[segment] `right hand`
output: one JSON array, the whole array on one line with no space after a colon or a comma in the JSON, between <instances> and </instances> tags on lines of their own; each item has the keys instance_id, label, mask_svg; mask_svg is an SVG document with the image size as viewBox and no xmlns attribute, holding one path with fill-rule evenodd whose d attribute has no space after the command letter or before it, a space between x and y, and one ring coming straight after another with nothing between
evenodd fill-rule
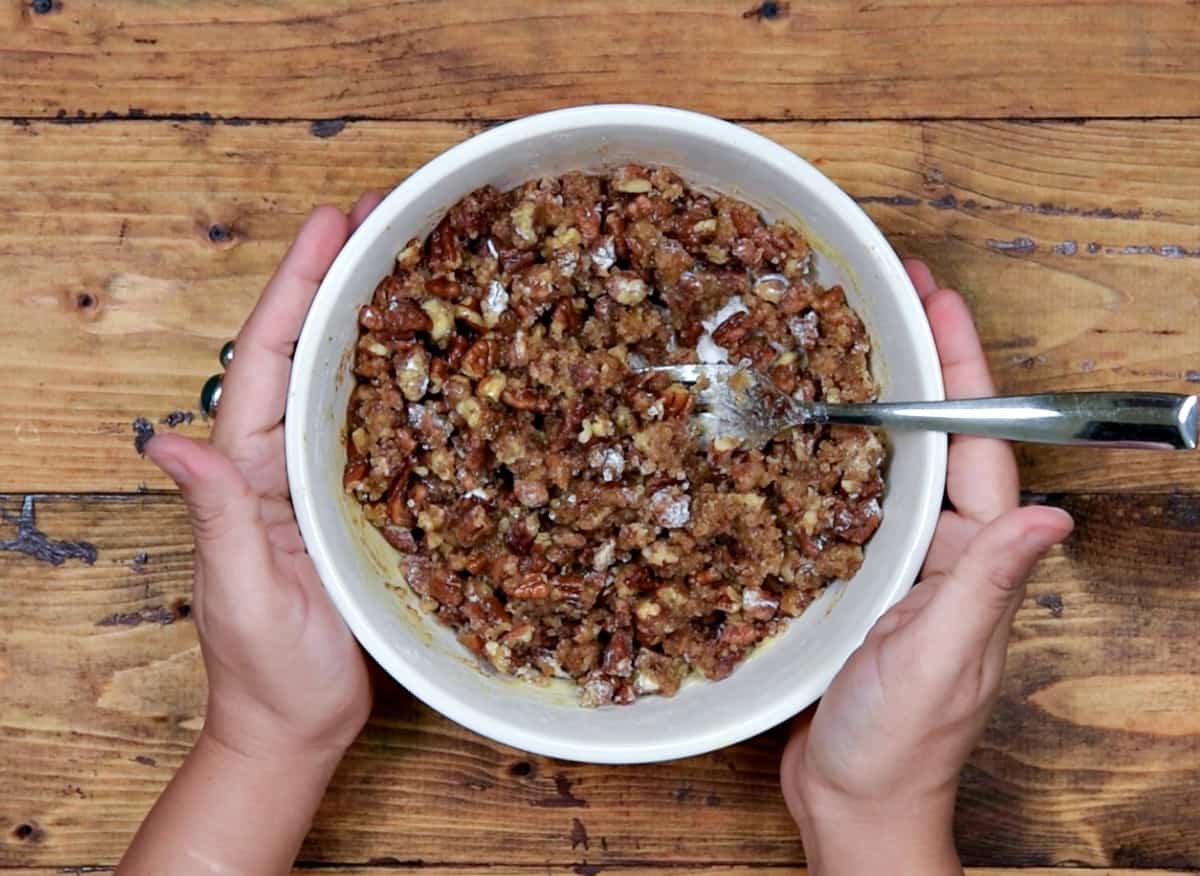
<instances>
[{"instance_id":1,"label":"right hand","mask_svg":"<svg viewBox=\"0 0 1200 876\"><path fill-rule=\"evenodd\" d=\"M951 441L946 489L954 510L943 511L918 586L881 618L835 679L815 710L798 718L780 772L786 800L803 833L809 864L817 874L876 872L936 874L960 872L950 830L959 772L981 735L999 689L1011 624L1024 596L1026 578L1041 556L1071 533L1071 517L1051 507L1020 507L1016 462L1006 442L956 435ZM956 292L937 288L927 267L918 261L906 265L926 308L941 360L948 398L994 396L994 388L969 311Z\"/></svg>"}]
</instances>

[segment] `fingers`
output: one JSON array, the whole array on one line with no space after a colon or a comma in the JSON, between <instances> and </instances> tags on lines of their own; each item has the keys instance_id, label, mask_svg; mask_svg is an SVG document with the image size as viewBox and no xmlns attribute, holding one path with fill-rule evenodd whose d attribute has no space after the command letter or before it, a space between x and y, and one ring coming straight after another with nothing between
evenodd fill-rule
<instances>
[{"instance_id":1,"label":"fingers","mask_svg":"<svg viewBox=\"0 0 1200 876\"><path fill-rule=\"evenodd\" d=\"M947 398L953 399L993 396L995 390L986 359L970 312L960 295L950 290L938 289L927 266L915 260L908 260L905 265L924 304L941 362ZM960 513L980 523L986 523L1017 506L1019 498L1019 481L1015 460L1007 443L999 440L955 435L951 440L948 463L947 490L951 501Z\"/></svg>"},{"instance_id":2,"label":"fingers","mask_svg":"<svg viewBox=\"0 0 1200 876\"><path fill-rule=\"evenodd\" d=\"M946 384L947 395L952 398L965 398L992 395L995 390L986 359L970 312L959 294L949 289L938 289L923 299L928 319L935 338Z\"/></svg>"},{"instance_id":3,"label":"fingers","mask_svg":"<svg viewBox=\"0 0 1200 876\"><path fill-rule=\"evenodd\" d=\"M885 638L901 627L906 625L923 610L926 604L936 595L940 581L927 579L922 581L920 585L911 590L903 599L887 611L874 625L868 635L868 641Z\"/></svg>"},{"instance_id":4,"label":"fingers","mask_svg":"<svg viewBox=\"0 0 1200 876\"><path fill-rule=\"evenodd\" d=\"M916 259L904 259L903 264L922 302L937 289L937 285L928 266L923 261Z\"/></svg>"},{"instance_id":5,"label":"fingers","mask_svg":"<svg viewBox=\"0 0 1200 876\"><path fill-rule=\"evenodd\" d=\"M981 524L954 511L944 510L939 517L934 538L929 548L921 574L923 579L932 575L948 573L965 551L968 545L981 528Z\"/></svg>"},{"instance_id":6,"label":"fingers","mask_svg":"<svg viewBox=\"0 0 1200 876\"><path fill-rule=\"evenodd\" d=\"M380 192L371 191L363 194L352 208L349 215L351 231L356 229L384 198Z\"/></svg>"},{"instance_id":7,"label":"fingers","mask_svg":"<svg viewBox=\"0 0 1200 876\"><path fill-rule=\"evenodd\" d=\"M213 430L213 442L216 447L230 451L246 438L269 429L279 423L284 411L291 353L312 299L325 273L344 243L349 232L349 219L335 207L317 207L309 216L260 298L253 312L237 337L234 358L225 376L219 416Z\"/></svg>"},{"instance_id":8,"label":"fingers","mask_svg":"<svg viewBox=\"0 0 1200 876\"><path fill-rule=\"evenodd\" d=\"M205 579L218 586L236 586L238 582L275 580L267 571L271 568L272 558L262 519L260 503L247 481L229 459L207 443L172 434L159 434L146 445L146 455L177 483L181 490L189 513L200 562L216 574Z\"/></svg>"},{"instance_id":9,"label":"fingers","mask_svg":"<svg viewBox=\"0 0 1200 876\"><path fill-rule=\"evenodd\" d=\"M1074 527L1071 517L1060 509L1042 506L1020 508L1006 513L982 529L953 567L928 605L922 621L950 646L951 653L941 655L942 659L961 661L979 658L987 649L998 627L1009 622L1024 593L1024 583L1031 570L1050 548L1064 540Z\"/></svg>"}]
</instances>

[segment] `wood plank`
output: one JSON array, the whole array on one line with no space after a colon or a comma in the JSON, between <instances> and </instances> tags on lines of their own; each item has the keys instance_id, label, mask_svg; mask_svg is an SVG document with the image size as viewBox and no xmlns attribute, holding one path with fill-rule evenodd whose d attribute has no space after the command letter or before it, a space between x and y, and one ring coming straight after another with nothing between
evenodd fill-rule
<instances>
[{"instance_id":1,"label":"wood plank","mask_svg":"<svg viewBox=\"0 0 1200 876\"><path fill-rule=\"evenodd\" d=\"M334 137L315 136L304 124L243 127L220 124L146 123L0 126L0 363L7 378L0 430L9 440L0 464L0 490L121 490L170 484L131 452L131 420L191 408L222 341L234 333L306 211L321 200L347 206L366 188L388 189L426 159L476 130L475 126L440 123L352 123ZM955 123L768 124L757 128L808 158L859 199L902 254L924 256L945 283L962 288L976 314L1003 391L1112 388L1196 392L1200 376L1200 302L1195 279L1200 256L1200 121L1067 124ZM1025 484L1033 490L1183 489L1200 479L1200 456L1022 448Z\"/></svg>"},{"instance_id":2,"label":"wood plank","mask_svg":"<svg viewBox=\"0 0 1200 876\"><path fill-rule=\"evenodd\" d=\"M964 776L956 834L966 862L978 866L1200 868L1193 803L1200 793L1200 658L1194 635L1200 624L1200 494L1052 496L1077 516L1078 532L1036 572L1019 615L999 707ZM97 548L93 566L73 558L56 567L12 551L0 552L0 780L0 867L59 867L112 864L189 747L203 716L203 674L186 606L191 578L187 529L177 496L154 495L35 498L36 524L48 539ZM301 857L315 864L418 860L456 872L497 861L519 868L641 868L749 864L794 868L801 860L801 848L778 791L776 769L785 734L782 728L724 751L672 763L630 768L593 767L528 756L457 728L388 682L368 728L338 771ZM26 500L7 496L0 505L11 518ZM571 797L578 806L549 805Z\"/></svg>"},{"instance_id":3,"label":"wood plank","mask_svg":"<svg viewBox=\"0 0 1200 876\"><path fill-rule=\"evenodd\" d=\"M45 4L7 2L0 14L6 38L0 50L0 115L38 117L66 114L207 113L229 117L510 118L555 107L612 100L667 103L738 118L824 118L1176 116L1200 114L1200 9L1185 0L1013 4L1005 0L843 3L835 0L765 4L752 0L707 0L650 5L634 0L486 2L452 5L388 1L364 4L285 0L248 8L217 0L147 3L130 0L58 0Z\"/></svg>"},{"instance_id":4,"label":"wood plank","mask_svg":"<svg viewBox=\"0 0 1200 876\"><path fill-rule=\"evenodd\" d=\"M659 866L594 866L582 863L569 866L520 866L483 864L479 865L429 866L423 863L397 864L376 863L360 868L356 866L312 866L304 864L292 871L295 876L334 874L338 876L388 876L392 874L408 874L418 869L423 876L551 876L555 874L597 874L601 872L619 872L620 876L658 876L665 870ZM968 866L965 876L1186 876L1182 870L1119 870L1082 868L982 868ZM716 866L678 866L671 864L670 872L679 876L750 876L767 872L773 876L808 876L809 871L800 866ZM77 865L72 868L4 868L5 876L47 876L51 874L87 874L111 871L106 865L95 869Z\"/></svg>"}]
</instances>

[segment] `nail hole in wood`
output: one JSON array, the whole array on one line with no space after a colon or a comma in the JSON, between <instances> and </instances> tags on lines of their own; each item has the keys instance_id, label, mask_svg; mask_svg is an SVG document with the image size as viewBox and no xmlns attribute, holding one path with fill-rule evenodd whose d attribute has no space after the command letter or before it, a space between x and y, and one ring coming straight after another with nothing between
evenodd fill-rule
<instances>
[{"instance_id":1,"label":"nail hole in wood","mask_svg":"<svg viewBox=\"0 0 1200 876\"><path fill-rule=\"evenodd\" d=\"M217 223L210 226L208 230L208 236L210 241L214 243L223 243L232 240L233 236L232 231L224 224Z\"/></svg>"},{"instance_id":2,"label":"nail hole in wood","mask_svg":"<svg viewBox=\"0 0 1200 876\"><path fill-rule=\"evenodd\" d=\"M43 15L52 12L54 9L54 0L33 0L31 7L35 14Z\"/></svg>"},{"instance_id":3,"label":"nail hole in wood","mask_svg":"<svg viewBox=\"0 0 1200 876\"><path fill-rule=\"evenodd\" d=\"M89 293L80 293L77 297L77 304L80 309L90 309L96 305L96 297Z\"/></svg>"},{"instance_id":4,"label":"nail hole in wood","mask_svg":"<svg viewBox=\"0 0 1200 876\"><path fill-rule=\"evenodd\" d=\"M512 765L510 769L510 773L515 776L522 777L528 776L532 771L532 766L530 763L522 761Z\"/></svg>"},{"instance_id":5,"label":"nail hole in wood","mask_svg":"<svg viewBox=\"0 0 1200 876\"><path fill-rule=\"evenodd\" d=\"M18 840L26 840L33 836L34 832L33 826L26 823L24 823L19 825L14 829L13 834Z\"/></svg>"}]
</instances>

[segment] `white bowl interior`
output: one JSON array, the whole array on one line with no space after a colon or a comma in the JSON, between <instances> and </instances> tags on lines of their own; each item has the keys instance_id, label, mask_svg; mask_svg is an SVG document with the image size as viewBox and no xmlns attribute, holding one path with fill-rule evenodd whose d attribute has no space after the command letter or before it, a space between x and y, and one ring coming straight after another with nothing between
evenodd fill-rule
<instances>
[{"instance_id":1,"label":"white bowl interior","mask_svg":"<svg viewBox=\"0 0 1200 876\"><path fill-rule=\"evenodd\" d=\"M353 381L349 353L357 336L356 311L392 267L395 254L409 238L426 236L447 208L479 185L510 187L530 178L581 168L597 170L628 161L671 166L693 186L730 193L751 202L772 219L785 218L799 225L818 249L818 275L824 284L841 283L873 339L875 369L885 398L925 400L943 397L935 348L915 292L891 248L863 212L819 172L780 146L740 127L697 114L645 106L599 106L553 112L496 128L455 147L415 173L383 202L348 242L322 284L298 344L289 392L286 432L289 477L301 530L326 588L359 641L392 676L431 706L479 733L532 752L584 761L625 763L671 759L727 746L775 725L815 701L876 619L908 590L917 573L936 522L945 476L945 437L928 433L893 434L882 525L867 547L864 566L851 581L835 584L801 617L719 683L690 682L673 698L644 697L631 706L583 710L565 682L542 687L485 673L449 632L422 615L400 580L395 553L363 519L359 507L342 492L344 415Z\"/></svg>"}]
</instances>

